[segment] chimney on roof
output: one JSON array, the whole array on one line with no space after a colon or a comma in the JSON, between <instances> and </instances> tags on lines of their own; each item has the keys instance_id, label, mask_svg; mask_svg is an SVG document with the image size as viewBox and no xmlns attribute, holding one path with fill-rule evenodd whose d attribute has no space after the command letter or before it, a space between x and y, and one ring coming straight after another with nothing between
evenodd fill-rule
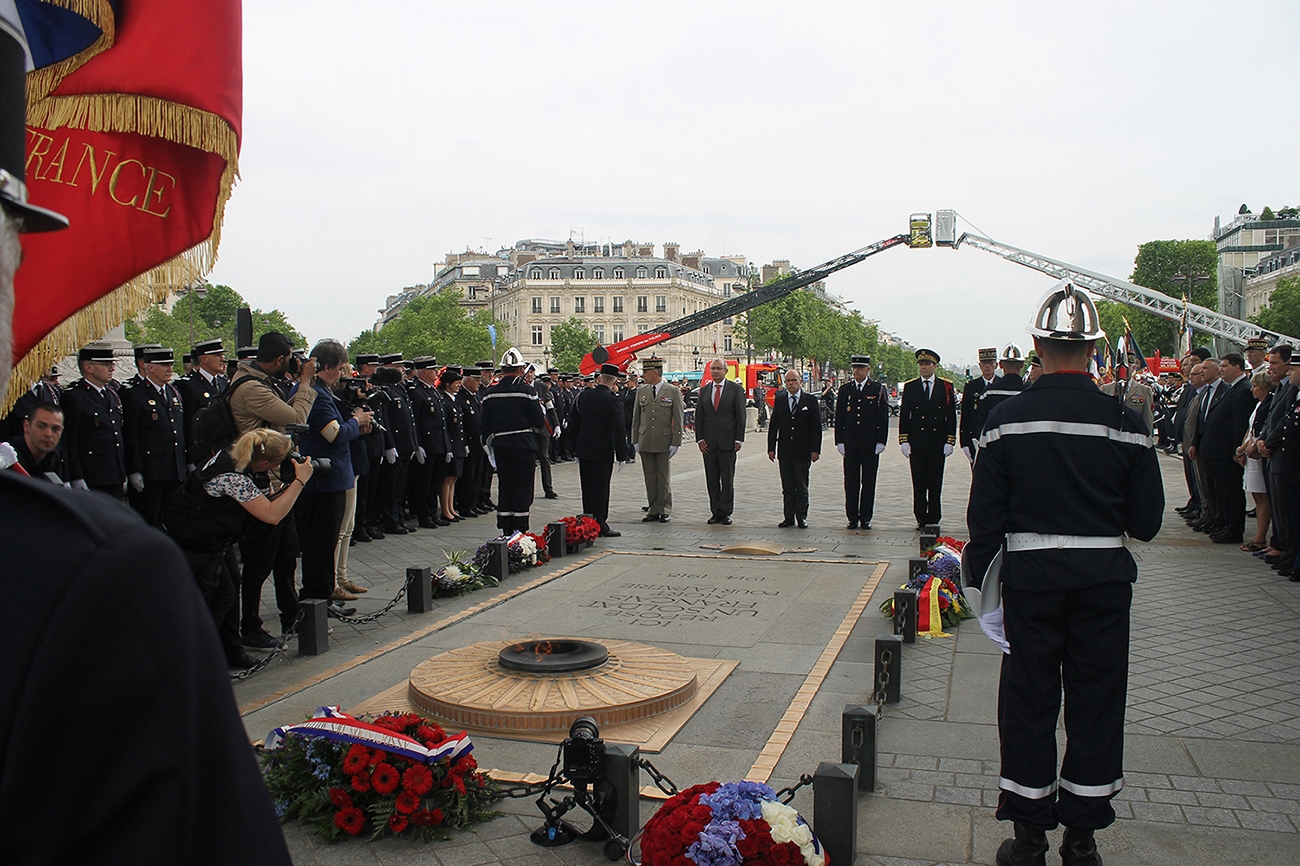
<instances>
[{"instance_id":1,"label":"chimney on roof","mask_svg":"<svg viewBox=\"0 0 1300 866\"><path fill-rule=\"evenodd\" d=\"M680 245L672 242L665 242L663 246L664 250L664 258L671 262L675 263L679 261L679 255Z\"/></svg>"}]
</instances>

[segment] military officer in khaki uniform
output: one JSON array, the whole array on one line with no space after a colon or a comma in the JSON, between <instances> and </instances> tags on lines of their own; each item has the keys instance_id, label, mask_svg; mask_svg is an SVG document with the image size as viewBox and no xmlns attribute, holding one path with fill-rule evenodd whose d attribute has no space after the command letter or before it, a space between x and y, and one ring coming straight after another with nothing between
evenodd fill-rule
<instances>
[{"instance_id":1,"label":"military officer in khaki uniform","mask_svg":"<svg viewBox=\"0 0 1300 866\"><path fill-rule=\"evenodd\" d=\"M1101 390L1108 395L1115 395L1117 386L1121 386L1123 390L1123 401L1125 405L1139 413L1147 427L1147 431L1151 432L1154 428L1153 392L1149 386L1135 378L1122 383L1110 382L1101 386ZM1133 353L1127 353L1128 370L1136 372L1137 358Z\"/></svg>"},{"instance_id":2,"label":"military officer in khaki uniform","mask_svg":"<svg viewBox=\"0 0 1300 866\"><path fill-rule=\"evenodd\" d=\"M681 446L684 420L684 400L678 388L662 380L663 359L653 357L643 362L644 384L637 389L632 418L632 442L643 469L649 505L643 522L669 522L672 505L669 462Z\"/></svg>"}]
</instances>

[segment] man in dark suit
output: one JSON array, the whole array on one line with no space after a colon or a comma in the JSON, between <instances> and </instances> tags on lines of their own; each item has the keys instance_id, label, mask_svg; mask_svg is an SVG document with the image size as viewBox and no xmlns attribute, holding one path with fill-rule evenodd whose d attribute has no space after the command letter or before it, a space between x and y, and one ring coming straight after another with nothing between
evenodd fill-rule
<instances>
[{"instance_id":1,"label":"man in dark suit","mask_svg":"<svg viewBox=\"0 0 1300 866\"><path fill-rule=\"evenodd\" d=\"M1192 368L1209 356L1208 350L1199 346L1181 359L1180 365L1183 379L1185 383L1180 394L1173 420L1173 435L1176 442L1183 442L1189 412L1197 397L1199 386L1192 382ZM1186 518L1192 519L1199 517L1201 509L1201 495L1197 484L1194 463L1184 447L1183 458L1185 479L1189 492L1189 499L1186 505L1176 510Z\"/></svg>"},{"instance_id":2,"label":"man in dark suit","mask_svg":"<svg viewBox=\"0 0 1300 866\"><path fill-rule=\"evenodd\" d=\"M1236 460L1255 402L1245 370L1245 361L1239 353L1228 353L1221 358L1219 396L1212 403L1198 431L1196 447L1214 481L1214 485L1219 501L1219 531L1210 533L1213 542L1241 544L1244 534L1246 504L1243 485L1244 467Z\"/></svg>"},{"instance_id":3,"label":"man in dark suit","mask_svg":"<svg viewBox=\"0 0 1300 866\"><path fill-rule=\"evenodd\" d=\"M969 461L973 462L975 457L975 442L979 439L981 422L979 408L980 399L985 391L995 387L997 363L997 348L982 348L977 351L980 377L970 379L963 388L960 411L959 443L962 451Z\"/></svg>"},{"instance_id":4,"label":"man in dark suit","mask_svg":"<svg viewBox=\"0 0 1300 866\"><path fill-rule=\"evenodd\" d=\"M842 386L835 401L835 428L834 441L843 460L847 529L869 529L873 517L875 489L880 456L887 441L889 425L888 395L884 385L870 380L870 356L855 355L851 357L852 380Z\"/></svg>"},{"instance_id":5,"label":"man in dark suit","mask_svg":"<svg viewBox=\"0 0 1300 866\"><path fill-rule=\"evenodd\" d=\"M589 514L600 524L602 537L619 537L621 533L608 527L610 484L614 461L627 462L631 452L627 445L621 400L612 390L617 381L618 366L603 363L596 387L579 394L569 414L568 435L573 437L579 466L583 511Z\"/></svg>"},{"instance_id":6,"label":"man in dark suit","mask_svg":"<svg viewBox=\"0 0 1300 866\"><path fill-rule=\"evenodd\" d=\"M107 346L87 346L78 352L78 363L83 376L63 393L61 403L64 414L64 436L70 484L75 488L101 491L120 499L126 477L124 454L122 401L117 392L108 385L112 381L115 362L112 348Z\"/></svg>"},{"instance_id":7,"label":"man in dark suit","mask_svg":"<svg viewBox=\"0 0 1300 866\"><path fill-rule=\"evenodd\" d=\"M182 397L172 382L174 355L170 348L146 349L139 364L145 377L143 382L122 392L126 468L129 502L151 526L158 526L163 504L178 490L186 475L186 438Z\"/></svg>"},{"instance_id":8,"label":"man in dark suit","mask_svg":"<svg viewBox=\"0 0 1300 866\"><path fill-rule=\"evenodd\" d=\"M726 380L727 366L724 360L714 359L709 366L711 381L699 389L696 410L696 439L703 459L712 515L707 523L731 525L734 506L734 481L736 456L742 446L746 424L746 410L744 389L740 384Z\"/></svg>"},{"instance_id":9,"label":"man in dark suit","mask_svg":"<svg viewBox=\"0 0 1300 866\"><path fill-rule=\"evenodd\" d=\"M1221 399L1225 393L1217 359L1208 359L1193 368L1193 374L1199 373L1200 385L1196 404L1190 409L1185 439L1188 453L1194 465L1202 502L1202 512L1200 518L1189 523L1195 531L1213 534L1222 528L1221 502L1215 480L1197 444L1211 407Z\"/></svg>"},{"instance_id":10,"label":"man in dark suit","mask_svg":"<svg viewBox=\"0 0 1300 866\"><path fill-rule=\"evenodd\" d=\"M786 370L784 378L786 393L776 394L768 435L768 460L778 461L783 494L784 518L778 527L785 528L796 525L800 528L807 528L809 477L811 464L819 459L822 437L819 400L803 390L801 377L798 370Z\"/></svg>"},{"instance_id":11,"label":"man in dark suit","mask_svg":"<svg viewBox=\"0 0 1300 866\"><path fill-rule=\"evenodd\" d=\"M935 374L940 358L933 350L919 349L915 352L920 376L904 385L900 407L899 442L904 456L909 459L913 485L914 509L918 530L927 524L940 524L944 460L954 451L957 429L955 388L949 381L938 378Z\"/></svg>"}]
</instances>

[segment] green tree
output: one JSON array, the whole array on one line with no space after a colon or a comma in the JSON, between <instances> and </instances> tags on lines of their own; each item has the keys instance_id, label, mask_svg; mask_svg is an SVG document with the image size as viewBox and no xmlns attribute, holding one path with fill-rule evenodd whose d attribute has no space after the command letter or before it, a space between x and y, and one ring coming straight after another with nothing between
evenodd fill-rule
<instances>
[{"instance_id":1,"label":"green tree","mask_svg":"<svg viewBox=\"0 0 1300 866\"><path fill-rule=\"evenodd\" d=\"M1269 330L1286 335L1300 335L1300 277L1285 277L1278 280L1277 284L1270 296L1268 305L1260 309L1255 315L1250 317L1251 322Z\"/></svg>"},{"instance_id":2,"label":"green tree","mask_svg":"<svg viewBox=\"0 0 1300 866\"><path fill-rule=\"evenodd\" d=\"M193 293L187 294L175 302L170 313L157 306L149 308L144 314L125 324L126 338L134 343L154 342L174 350L179 368L181 355L190 353L192 346L190 338L191 307L193 312L194 342L221 338L231 358L236 348L236 310L248 305L240 294L226 285L211 285L202 299ZM305 337L290 324L284 314L276 308L266 312L259 309L251 309L254 341L264 333L276 331L287 335L296 346L307 347Z\"/></svg>"},{"instance_id":3,"label":"green tree","mask_svg":"<svg viewBox=\"0 0 1300 866\"><path fill-rule=\"evenodd\" d=\"M1269 206L1265 206L1260 216L1260 220L1272 220L1277 219L1277 217Z\"/></svg>"},{"instance_id":4,"label":"green tree","mask_svg":"<svg viewBox=\"0 0 1300 866\"><path fill-rule=\"evenodd\" d=\"M597 338L576 316L569 319L553 327L551 331L551 360L556 367L563 370L578 370L582 358L597 346Z\"/></svg>"},{"instance_id":5,"label":"green tree","mask_svg":"<svg viewBox=\"0 0 1300 866\"><path fill-rule=\"evenodd\" d=\"M400 352L406 357L433 356L445 363L473 363L494 353L488 329L492 322L491 313L479 310L471 315L459 303L461 292L448 288L436 293L417 297L410 301L398 316L377 331L365 331L349 344L349 353L354 356L360 352L390 353ZM498 345L499 352L509 347Z\"/></svg>"}]
</instances>

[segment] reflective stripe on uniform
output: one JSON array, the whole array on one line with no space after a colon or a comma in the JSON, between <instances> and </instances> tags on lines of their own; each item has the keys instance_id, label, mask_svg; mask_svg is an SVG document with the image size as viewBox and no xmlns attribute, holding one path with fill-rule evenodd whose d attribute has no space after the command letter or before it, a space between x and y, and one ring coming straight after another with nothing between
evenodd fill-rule
<instances>
[{"instance_id":1,"label":"reflective stripe on uniform","mask_svg":"<svg viewBox=\"0 0 1300 866\"><path fill-rule=\"evenodd\" d=\"M999 781L1000 788L1030 799L1043 799L1050 796L1056 792L1058 785L1054 780L1050 785L1040 788L1032 788L1021 785L1002 776Z\"/></svg>"},{"instance_id":2,"label":"reflective stripe on uniform","mask_svg":"<svg viewBox=\"0 0 1300 866\"><path fill-rule=\"evenodd\" d=\"M1049 549L1087 549L1120 548L1125 546L1125 536L1089 536L1055 535L1024 532L1007 533L1007 551L1019 551Z\"/></svg>"},{"instance_id":3,"label":"reflective stripe on uniform","mask_svg":"<svg viewBox=\"0 0 1300 866\"><path fill-rule=\"evenodd\" d=\"M528 517L530 512L514 512L498 510L495 513L500 516L513 517Z\"/></svg>"},{"instance_id":4,"label":"reflective stripe on uniform","mask_svg":"<svg viewBox=\"0 0 1300 866\"><path fill-rule=\"evenodd\" d=\"M986 390L979 396L1004 396L1008 397L1017 396L1022 393L1022 391L1000 390Z\"/></svg>"},{"instance_id":5,"label":"reflective stripe on uniform","mask_svg":"<svg viewBox=\"0 0 1300 866\"><path fill-rule=\"evenodd\" d=\"M1105 785L1081 785L1062 778L1059 781L1059 788L1081 797L1108 797L1123 789L1123 778L1121 777L1113 782Z\"/></svg>"},{"instance_id":6,"label":"reflective stripe on uniform","mask_svg":"<svg viewBox=\"0 0 1300 866\"><path fill-rule=\"evenodd\" d=\"M1103 424L1093 424L1048 420L1004 423L985 432L978 440L981 448L1005 436L1047 433L1104 438L1129 444L1153 447L1153 441L1151 435L1118 430Z\"/></svg>"}]
</instances>

